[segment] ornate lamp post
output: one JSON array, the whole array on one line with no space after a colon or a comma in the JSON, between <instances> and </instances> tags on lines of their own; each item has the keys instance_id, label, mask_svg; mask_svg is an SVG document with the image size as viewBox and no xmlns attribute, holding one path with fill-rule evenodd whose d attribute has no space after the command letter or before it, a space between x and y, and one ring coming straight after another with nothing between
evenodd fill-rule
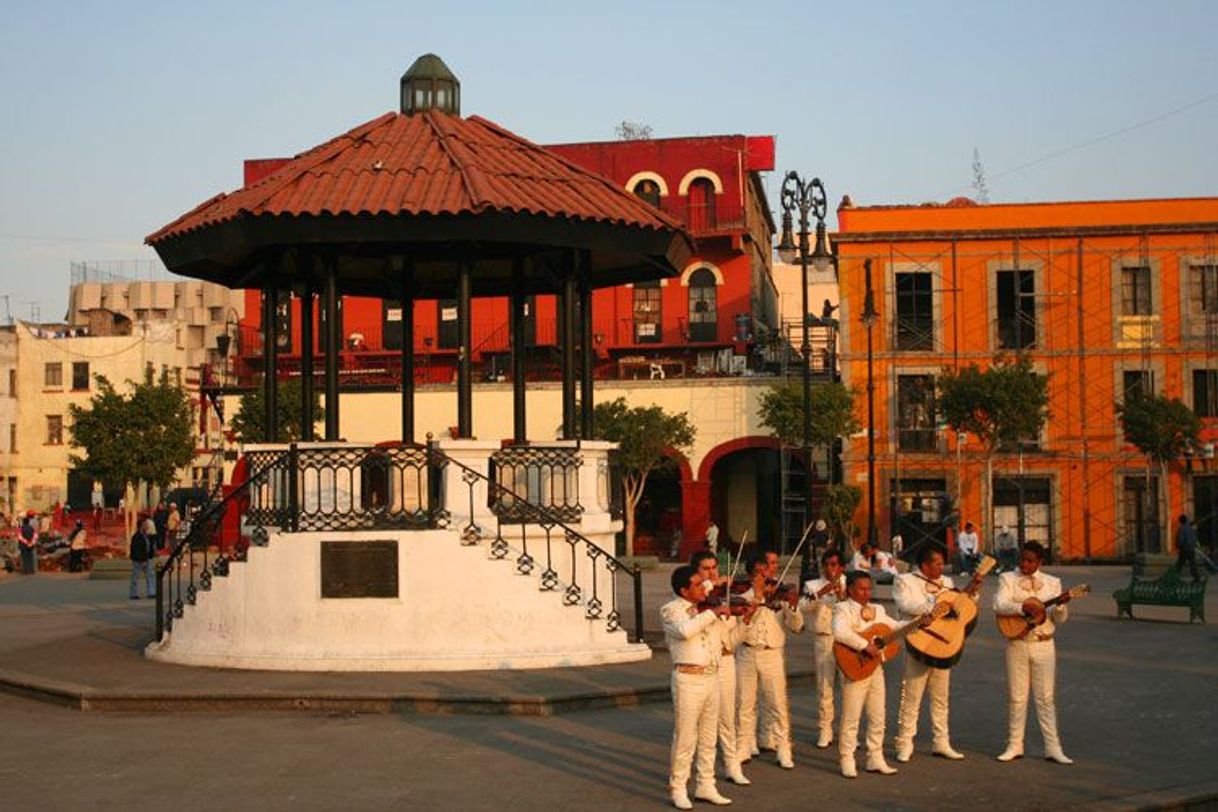
<instances>
[{"instance_id":1,"label":"ornate lamp post","mask_svg":"<svg viewBox=\"0 0 1218 812\"><path fill-rule=\"evenodd\" d=\"M802 438L805 466L809 476L811 471L811 349L809 327L809 266L819 273L826 273L833 269L834 258L828 249L825 222L827 199L825 189L819 177L806 181L796 172L790 171L785 176L781 192L783 219L781 239L777 249L781 260L790 264L798 258L801 270L802 306L802 341L801 345L803 417ZM805 489L805 521L810 520L813 512L810 481ZM815 246L809 252L809 213L816 220ZM793 232L793 213L797 208L799 213L798 245ZM832 469L832 451L828 457Z\"/></svg>"},{"instance_id":2,"label":"ornate lamp post","mask_svg":"<svg viewBox=\"0 0 1218 812\"><path fill-rule=\"evenodd\" d=\"M865 297L861 320L866 329L867 341L867 388L868 428L868 528L867 540L874 546L878 543L878 531L876 523L875 442L874 386L873 369L873 329L878 317L875 310L871 271L873 262L867 258L864 262L865 280Z\"/></svg>"}]
</instances>

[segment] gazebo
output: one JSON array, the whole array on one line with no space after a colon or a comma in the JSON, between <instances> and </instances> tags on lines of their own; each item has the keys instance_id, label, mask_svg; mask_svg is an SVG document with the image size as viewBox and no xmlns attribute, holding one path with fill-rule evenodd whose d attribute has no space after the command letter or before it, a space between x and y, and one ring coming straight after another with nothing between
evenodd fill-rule
<instances>
[{"instance_id":1,"label":"gazebo","mask_svg":"<svg viewBox=\"0 0 1218 812\"><path fill-rule=\"evenodd\" d=\"M591 306L593 288L676 275L691 254L692 242L679 223L621 188L482 118L460 116L460 83L437 56L420 57L401 78L401 106L295 157L255 184L211 198L146 238L172 272L233 287L263 290L264 443L244 448L246 479L203 515L161 573L157 637L148 656L179 662L238 667L401 670L541 666L629 660L647 656L636 619L633 642L627 641L617 604L619 581L639 578L611 553L618 522L609 511L608 444L593 442ZM402 302L400 431L374 447L356 447L340 439L338 302L343 294L386 297ZM419 444L415 435L413 303L426 298L456 299L459 338L456 437ZM471 298L509 296L514 437L475 439L470 341ZM539 292L558 296L562 391L561 438L539 443L527 437L522 341L526 297ZM277 446L278 368L275 312L285 292L301 297L302 442ZM471 573L486 594L466 614L464 627L448 642L432 640L446 585ZM314 439L314 306L320 299L325 428L322 440ZM238 522L254 544L243 556L211 556L208 536ZM261 571L260 560L274 558L277 582Z\"/></svg>"}]
</instances>

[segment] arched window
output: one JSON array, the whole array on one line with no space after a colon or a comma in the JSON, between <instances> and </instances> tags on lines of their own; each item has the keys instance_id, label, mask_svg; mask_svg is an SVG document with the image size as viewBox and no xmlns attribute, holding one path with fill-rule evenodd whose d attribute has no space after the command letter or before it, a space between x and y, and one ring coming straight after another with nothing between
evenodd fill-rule
<instances>
[{"instance_id":1,"label":"arched window","mask_svg":"<svg viewBox=\"0 0 1218 812\"><path fill-rule=\"evenodd\" d=\"M706 268L700 268L691 274L688 282L689 310L689 341L694 342L709 342L717 340L718 335L717 324L717 293L716 278L713 272Z\"/></svg>"},{"instance_id":2,"label":"arched window","mask_svg":"<svg viewBox=\"0 0 1218 812\"><path fill-rule=\"evenodd\" d=\"M717 226L715 206L715 190L713 182L708 178L700 177L691 182L688 192L688 215L687 219L690 229L695 231L713 229Z\"/></svg>"},{"instance_id":3,"label":"arched window","mask_svg":"<svg viewBox=\"0 0 1218 812\"><path fill-rule=\"evenodd\" d=\"M632 191L637 197L655 207L659 208L660 204L661 190L659 184L650 179L642 179L634 187Z\"/></svg>"}]
</instances>

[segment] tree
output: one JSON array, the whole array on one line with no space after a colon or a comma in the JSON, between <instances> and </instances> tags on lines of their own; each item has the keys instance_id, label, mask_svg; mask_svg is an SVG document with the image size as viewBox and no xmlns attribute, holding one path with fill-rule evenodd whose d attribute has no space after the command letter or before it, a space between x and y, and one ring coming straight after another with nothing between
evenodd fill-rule
<instances>
[{"instance_id":1,"label":"tree","mask_svg":"<svg viewBox=\"0 0 1218 812\"><path fill-rule=\"evenodd\" d=\"M1168 467L1171 462L1180 458L1189 450L1198 446L1200 438L1201 422L1195 412L1177 398L1144 394L1138 389L1123 403L1117 403L1116 407L1126 439L1158 466L1163 487L1164 503L1162 514L1170 524L1171 501L1169 492Z\"/></svg>"},{"instance_id":2,"label":"tree","mask_svg":"<svg viewBox=\"0 0 1218 812\"><path fill-rule=\"evenodd\" d=\"M852 542L857 532L853 519L862 501L863 493L859 487L846 484L833 484L825 489L823 500L822 515L828 526L832 537L843 550L849 549L845 545Z\"/></svg>"},{"instance_id":3,"label":"tree","mask_svg":"<svg viewBox=\"0 0 1218 812\"><path fill-rule=\"evenodd\" d=\"M658 406L630 407L625 399L620 397L611 402L595 404L594 412L595 438L618 443L616 462L620 469L623 481L626 542L626 555L634 555L635 513L650 473L658 469L675 465L669 453L675 451L687 453L694 441L696 431L685 412L671 414Z\"/></svg>"},{"instance_id":4,"label":"tree","mask_svg":"<svg viewBox=\"0 0 1218 812\"><path fill-rule=\"evenodd\" d=\"M84 455L72 454L69 461L77 471L104 484L125 486L145 482L156 484L163 489L173 482L177 471L193 461L195 446L190 398L180 385L170 382L164 373L155 383L150 370L141 384L131 384L130 393L119 393L107 378L96 375L97 391L87 406L70 405L70 446L83 450Z\"/></svg>"},{"instance_id":5,"label":"tree","mask_svg":"<svg viewBox=\"0 0 1218 812\"><path fill-rule=\"evenodd\" d=\"M839 382L813 385L810 398L811 426L810 443L815 446L830 446L837 438L858 432L859 424L854 414L854 393ZM792 380L770 386L761 396L759 415L761 421L783 445L803 446L803 391L801 381Z\"/></svg>"},{"instance_id":6,"label":"tree","mask_svg":"<svg viewBox=\"0 0 1218 812\"><path fill-rule=\"evenodd\" d=\"M1023 444L1039 436L1048 417L1048 377L1036 372L1026 357L1007 359L1000 357L984 372L974 364L958 370L945 370L938 382L937 409L943 420L956 432L968 432L978 437L986 451L986 487L992 490L994 457L1001 450L1017 449ZM992 517L993 508L992 497L986 500Z\"/></svg>"},{"instance_id":7,"label":"tree","mask_svg":"<svg viewBox=\"0 0 1218 812\"><path fill-rule=\"evenodd\" d=\"M626 120L622 120L614 129L616 137L620 140L650 140L653 136L653 132L652 127L644 123Z\"/></svg>"},{"instance_id":8,"label":"tree","mask_svg":"<svg viewBox=\"0 0 1218 812\"><path fill-rule=\"evenodd\" d=\"M303 412L301 406L301 382L296 379L280 381L277 402L278 422L276 442L285 443L298 441L302 436ZM241 396L236 414L231 418L230 427L242 443L266 442L264 432L264 399L261 386ZM321 407L319 392L313 391L313 410L316 422L324 420L324 413Z\"/></svg>"},{"instance_id":9,"label":"tree","mask_svg":"<svg viewBox=\"0 0 1218 812\"><path fill-rule=\"evenodd\" d=\"M989 192L985 169L980 156L979 150L974 147L973 161L972 165L973 179L972 185L976 198L976 202L983 204L989 204Z\"/></svg>"}]
</instances>

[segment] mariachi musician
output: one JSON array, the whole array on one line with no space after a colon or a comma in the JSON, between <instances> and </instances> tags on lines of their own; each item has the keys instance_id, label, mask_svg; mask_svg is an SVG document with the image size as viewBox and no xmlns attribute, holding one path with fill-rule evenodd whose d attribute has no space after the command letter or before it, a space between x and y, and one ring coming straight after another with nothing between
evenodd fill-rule
<instances>
[{"instance_id":1,"label":"mariachi musician","mask_svg":"<svg viewBox=\"0 0 1218 812\"><path fill-rule=\"evenodd\" d=\"M821 577L805 581L799 609L810 616L810 621L814 634L814 665L819 708L818 717L819 733L816 746L822 749L829 747L833 741L833 724L835 715L834 698L834 683L838 671L833 652L833 636L832 623L833 607L845 598L845 579L842 555L838 550L829 548L821 556Z\"/></svg>"},{"instance_id":2,"label":"mariachi musician","mask_svg":"<svg viewBox=\"0 0 1218 812\"><path fill-rule=\"evenodd\" d=\"M907 650L904 663L900 701L898 730L895 740L896 760L904 764L912 757L919 713L924 692L929 688L931 721L933 733L933 754L952 760L964 759L963 755L952 747L949 731L950 666L944 667L923 662ZM924 614L933 608L942 592L953 589L952 579L942 574L945 562L943 553L935 545L927 544L918 553L916 570L896 576L893 588L893 597L900 619L908 620Z\"/></svg>"}]
</instances>

